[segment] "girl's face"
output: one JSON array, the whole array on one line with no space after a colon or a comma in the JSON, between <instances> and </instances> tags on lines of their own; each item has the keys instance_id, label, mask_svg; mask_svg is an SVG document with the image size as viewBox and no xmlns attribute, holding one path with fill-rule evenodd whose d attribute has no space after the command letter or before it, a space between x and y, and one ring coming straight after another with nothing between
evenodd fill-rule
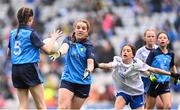
<instances>
[{"instance_id":1,"label":"girl's face","mask_svg":"<svg viewBox=\"0 0 180 110\"><path fill-rule=\"evenodd\" d=\"M156 36L155 31L150 30L146 32L145 41L147 45L154 45L156 42Z\"/></svg>"},{"instance_id":2,"label":"girl's face","mask_svg":"<svg viewBox=\"0 0 180 110\"><path fill-rule=\"evenodd\" d=\"M169 43L169 41L168 37L165 33L161 33L158 37L157 42L158 40L158 45L162 47L166 47Z\"/></svg>"},{"instance_id":3,"label":"girl's face","mask_svg":"<svg viewBox=\"0 0 180 110\"><path fill-rule=\"evenodd\" d=\"M124 60L128 60L133 58L134 56L132 50L130 46L124 46L122 50L122 54L121 52L122 58Z\"/></svg>"},{"instance_id":4,"label":"girl's face","mask_svg":"<svg viewBox=\"0 0 180 110\"><path fill-rule=\"evenodd\" d=\"M82 40L87 38L88 36L88 31L87 24L83 22L82 23L81 21L77 23L74 30L75 34L77 40Z\"/></svg>"}]
</instances>

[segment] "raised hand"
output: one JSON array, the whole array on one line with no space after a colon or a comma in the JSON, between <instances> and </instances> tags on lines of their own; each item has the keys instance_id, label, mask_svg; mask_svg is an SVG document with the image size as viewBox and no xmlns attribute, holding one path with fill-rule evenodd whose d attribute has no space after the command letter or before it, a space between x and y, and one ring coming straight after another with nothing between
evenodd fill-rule
<instances>
[{"instance_id":1,"label":"raised hand","mask_svg":"<svg viewBox=\"0 0 180 110\"><path fill-rule=\"evenodd\" d=\"M62 36L63 32L64 31L58 30L55 31L54 29L54 31L50 33L51 38L55 40L56 40L60 37Z\"/></svg>"}]
</instances>

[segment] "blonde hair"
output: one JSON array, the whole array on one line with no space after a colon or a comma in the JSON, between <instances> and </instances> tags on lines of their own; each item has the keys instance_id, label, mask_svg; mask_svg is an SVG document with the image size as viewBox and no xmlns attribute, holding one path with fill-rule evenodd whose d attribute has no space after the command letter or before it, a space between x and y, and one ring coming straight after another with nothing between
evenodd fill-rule
<instances>
[{"instance_id":1,"label":"blonde hair","mask_svg":"<svg viewBox=\"0 0 180 110\"><path fill-rule=\"evenodd\" d=\"M89 34L91 30L90 27L91 29L89 21L85 19L81 19L77 20L75 23L74 21L73 28L74 30L75 28L77 24L77 23L82 22L86 24L87 25L87 29L88 33Z\"/></svg>"},{"instance_id":2,"label":"blonde hair","mask_svg":"<svg viewBox=\"0 0 180 110\"><path fill-rule=\"evenodd\" d=\"M149 31L154 31L156 34L156 30L152 28L153 29L149 29L145 30L144 37L146 37L146 33Z\"/></svg>"}]
</instances>

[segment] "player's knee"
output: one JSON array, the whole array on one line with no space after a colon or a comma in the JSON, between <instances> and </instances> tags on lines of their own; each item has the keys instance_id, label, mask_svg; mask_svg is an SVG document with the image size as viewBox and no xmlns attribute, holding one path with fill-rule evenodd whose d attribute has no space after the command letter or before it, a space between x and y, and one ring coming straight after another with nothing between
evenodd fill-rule
<instances>
[{"instance_id":1,"label":"player's knee","mask_svg":"<svg viewBox=\"0 0 180 110\"><path fill-rule=\"evenodd\" d=\"M153 109L154 107L154 105L152 104L146 103L145 107L144 105L145 109Z\"/></svg>"},{"instance_id":2,"label":"player's knee","mask_svg":"<svg viewBox=\"0 0 180 110\"><path fill-rule=\"evenodd\" d=\"M46 105L45 101L41 99L42 100L35 100L35 104L38 110L39 108L40 110L43 109L43 110L47 108Z\"/></svg>"},{"instance_id":3,"label":"player's knee","mask_svg":"<svg viewBox=\"0 0 180 110\"><path fill-rule=\"evenodd\" d=\"M160 105L156 105L157 109L163 109L164 107Z\"/></svg>"},{"instance_id":4,"label":"player's knee","mask_svg":"<svg viewBox=\"0 0 180 110\"><path fill-rule=\"evenodd\" d=\"M69 101L59 101L58 105L58 109L70 109L71 106L71 102Z\"/></svg>"},{"instance_id":5,"label":"player's knee","mask_svg":"<svg viewBox=\"0 0 180 110\"><path fill-rule=\"evenodd\" d=\"M157 110L158 109L163 109L164 107L162 102L160 103L156 103Z\"/></svg>"},{"instance_id":6,"label":"player's knee","mask_svg":"<svg viewBox=\"0 0 180 110\"><path fill-rule=\"evenodd\" d=\"M20 105L19 110L24 110L28 108L28 106Z\"/></svg>"},{"instance_id":7,"label":"player's knee","mask_svg":"<svg viewBox=\"0 0 180 110\"><path fill-rule=\"evenodd\" d=\"M66 104L58 104L58 108L59 110L66 109L70 109L70 105Z\"/></svg>"},{"instance_id":8,"label":"player's knee","mask_svg":"<svg viewBox=\"0 0 180 110\"><path fill-rule=\"evenodd\" d=\"M37 109L44 110L46 109L46 104L44 103L40 104L38 104L37 107Z\"/></svg>"},{"instance_id":9,"label":"player's knee","mask_svg":"<svg viewBox=\"0 0 180 110\"><path fill-rule=\"evenodd\" d=\"M164 104L164 109L171 109L172 106L171 103L166 103L168 104Z\"/></svg>"},{"instance_id":10,"label":"player's knee","mask_svg":"<svg viewBox=\"0 0 180 110\"><path fill-rule=\"evenodd\" d=\"M19 108L20 110L24 110L28 108L28 102L24 101L25 102L21 103Z\"/></svg>"}]
</instances>

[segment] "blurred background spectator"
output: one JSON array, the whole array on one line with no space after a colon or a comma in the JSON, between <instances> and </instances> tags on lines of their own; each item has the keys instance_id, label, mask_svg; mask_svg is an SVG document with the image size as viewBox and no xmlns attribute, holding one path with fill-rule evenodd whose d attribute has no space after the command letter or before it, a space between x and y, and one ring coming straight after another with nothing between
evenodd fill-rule
<instances>
[{"instance_id":1,"label":"blurred background spectator","mask_svg":"<svg viewBox=\"0 0 180 110\"><path fill-rule=\"evenodd\" d=\"M16 12L20 7L25 5L30 7L34 9L36 22L34 26L43 39L49 36L49 32L56 28L61 27L64 32L64 36L62 39L58 39L59 43L68 35L69 35L72 29L71 24L72 26L73 21L82 18L86 18L91 22L92 28L91 38L95 46L95 54L97 62L107 62L112 61L114 55L120 55L121 46L127 43L131 43L135 44L137 48L141 47L144 43L143 38L144 31L148 28L155 28L159 31L166 31L168 34L171 41L171 45L170 46L174 51L176 55L176 59L175 60L180 73L180 1L178 0L1 0L0 3L1 10L0 13L0 109L17 109L18 105L17 98L15 94L15 90L12 85L11 78L11 64L6 56L6 50L8 46L8 42L9 32L12 28L16 27ZM83 109L89 109L87 108L96 109L113 109L114 97L114 90L111 78L111 71L104 71L97 69L93 74L93 84L89 98L82 108ZM64 58L62 57L55 61L56 62L51 62L46 55L41 54L42 59L40 63L41 70L44 76L45 86L46 101L48 108L57 108L57 89L59 86L59 79L61 76L63 70L63 66ZM180 86L172 84L173 94L173 109L180 109ZM33 102L31 104L31 108L35 108Z\"/></svg>"}]
</instances>

